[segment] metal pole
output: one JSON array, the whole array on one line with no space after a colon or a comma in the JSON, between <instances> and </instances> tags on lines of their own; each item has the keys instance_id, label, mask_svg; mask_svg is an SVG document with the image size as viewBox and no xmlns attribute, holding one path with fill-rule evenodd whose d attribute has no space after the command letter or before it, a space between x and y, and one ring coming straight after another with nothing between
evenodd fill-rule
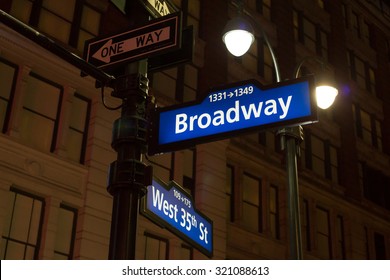
<instances>
[{"instance_id":1,"label":"metal pole","mask_svg":"<svg viewBox=\"0 0 390 280\"><path fill-rule=\"evenodd\" d=\"M282 149L284 149L286 153L286 164L288 184L287 201L289 228L289 241L290 258L299 260L303 259L301 235L300 219L299 196L297 161L297 156L299 153L299 145L303 140L303 130L301 126L291 127L281 129L276 133L282 136L281 137ZM281 81L278 63L276 58L275 53L265 32L262 29L262 36L270 51L275 70L277 82Z\"/></svg>"},{"instance_id":2,"label":"metal pole","mask_svg":"<svg viewBox=\"0 0 390 280\"><path fill-rule=\"evenodd\" d=\"M286 155L286 166L288 182L287 202L289 226L289 243L290 259L303 260L300 220L299 197L298 175L297 166L297 156L299 153L299 145L303 140L303 133L301 125L296 127L290 127L279 130L278 133L281 137L282 149L285 149Z\"/></svg>"},{"instance_id":3,"label":"metal pole","mask_svg":"<svg viewBox=\"0 0 390 280\"><path fill-rule=\"evenodd\" d=\"M123 99L121 117L114 122L112 146L117 153L117 160L111 163L110 167L108 187L108 191L113 197L113 205L111 229L109 252L109 259L135 259L138 216L139 204L139 199L144 193L147 182L147 167L142 161L142 154L146 153L147 147L147 128L148 124L147 119L148 86L147 69L147 60L129 64L126 68L125 75L117 78L115 83L113 96Z\"/></svg>"},{"instance_id":4,"label":"metal pole","mask_svg":"<svg viewBox=\"0 0 390 280\"><path fill-rule=\"evenodd\" d=\"M131 63L125 66L124 75L115 78L113 97L122 98L122 106L121 117L114 122L113 128L112 147L117 153L117 160L111 163L107 190L113 197L113 206L109 252L109 259L124 259L135 260L136 254L136 246L138 222L139 205L140 199L146 192L146 186L151 184L151 176L150 167L146 166L142 161L142 156L147 152L148 108L149 96L148 92L149 88L149 81L147 77L148 63L147 59ZM128 0L125 5L126 16L131 20L132 24L140 22L147 22L149 18L147 11L141 6L140 1L132 0Z\"/></svg>"}]
</instances>

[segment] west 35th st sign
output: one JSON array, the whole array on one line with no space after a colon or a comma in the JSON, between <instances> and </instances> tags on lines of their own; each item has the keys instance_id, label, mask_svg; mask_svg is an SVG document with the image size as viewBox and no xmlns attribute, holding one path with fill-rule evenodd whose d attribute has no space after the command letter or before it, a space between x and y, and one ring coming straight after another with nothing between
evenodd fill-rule
<instances>
[{"instance_id":1,"label":"west 35th st sign","mask_svg":"<svg viewBox=\"0 0 390 280\"><path fill-rule=\"evenodd\" d=\"M207 256L211 257L213 253L213 222L200 212L196 210L192 197L180 186L173 181L167 185L158 180L154 179L153 184L147 187L147 194L142 201L141 209L141 213L156 223L166 228L196 248Z\"/></svg>"},{"instance_id":2,"label":"west 35th st sign","mask_svg":"<svg viewBox=\"0 0 390 280\"><path fill-rule=\"evenodd\" d=\"M157 109L153 125L152 142L149 149L150 154L188 148L203 143L236 136L240 132L258 131L262 129L309 123L317 121L317 111L314 96L312 76L284 82L265 87L255 80L245 81L228 85L222 88L213 90L200 102L193 102L185 104Z\"/></svg>"}]
</instances>

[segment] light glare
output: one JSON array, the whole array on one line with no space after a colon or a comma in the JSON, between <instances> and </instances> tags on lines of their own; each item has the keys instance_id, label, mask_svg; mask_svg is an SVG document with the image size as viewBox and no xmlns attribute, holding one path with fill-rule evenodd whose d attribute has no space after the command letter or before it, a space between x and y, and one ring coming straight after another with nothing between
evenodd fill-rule
<instances>
[{"instance_id":1,"label":"light glare","mask_svg":"<svg viewBox=\"0 0 390 280\"><path fill-rule=\"evenodd\" d=\"M326 109L330 107L333 103L338 93L338 91L336 88L329 86L320 86L316 87L316 94L317 106L322 109Z\"/></svg>"},{"instance_id":2,"label":"light glare","mask_svg":"<svg viewBox=\"0 0 390 280\"><path fill-rule=\"evenodd\" d=\"M254 40L254 38L253 34L247 31L243 30L233 30L225 33L224 37L223 35L223 40L229 52L233 55L237 57L244 55L249 49Z\"/></svg>"}]
</instances>

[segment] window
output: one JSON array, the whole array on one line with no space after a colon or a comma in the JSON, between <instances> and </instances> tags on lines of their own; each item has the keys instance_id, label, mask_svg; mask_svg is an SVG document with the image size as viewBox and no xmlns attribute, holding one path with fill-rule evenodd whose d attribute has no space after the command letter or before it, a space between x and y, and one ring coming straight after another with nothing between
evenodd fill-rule
<instances>
[{"instance_id":1,"label":"window","mask_svg":"<svg viewBox=\"0 0 390 280\"><path fill-rule=\"evenodd\" d=\"M77 35L78 25L76 24L73 25L73 31L72 35L73 35L71 42L70 42L72 46L76 46L78 50L83 50L85 41L97 36L99 34L99 30L101 17L101 13L94 8L95 7L88 5L85 1L83 5L78 2L78 8L76 11L76 15L80 14L80 8L81 10L81 16L78 37Z\"/></svg>"},{"instance_id":2,"label":"window","mask_svg":"<svg viewBox=\"0 0 390 280\"><path fill-rule=\"evenodd\" d=\"M326 60L328 60L328 34L324 31L318 28L317 29L317 38L316 51L317 55L321 56L322 57Z\"/></svg>"},{"instance_id":3,"label":"window","mask_svg":"<svg viewBox=\"0 0 390 280\"><path fill-rule=\"evenodd\" d=\"M329 140L323 140L316 136L311 134L310 130L305 130L305 145L304 149L305 154L304 161L305 167L313 171L319 175L333 181L333 182L338 183L338 152L336 147L332 145Z\"/></svg>"},{"instance_id":4,"label":"window","mask_svg":"<svg viewBox=\"0 0 390 280\"><path fill-rule=\"evenodd\" d=\"M85 153L87 142L88 130L90 115L91 105L91 101L80 94L76 93L73 97L71 116L69 128L69 133L67 141L67 149L68 157L73 160L83 164L85 159Z\"/></svg>"},{"instance_id":5,"label":"window","mask_svg":"<svg viewBox=\"0 0 390 280\"><path fill-rule=\"evenodd\" d=\"M365 89L369 93L376 95L376 78L375 71L370 65L360 58L353 53L353 51L349 51L348 60L350 71L350 75L351 79L355 81L360 88Z\"/></svg>"},{"instance_id":6,"label":"window","mask_svg":"<svg viewBox=\"0 0 390 280\"><path fill-rule=\"evenodd\" d=\"M365 255L366 258L365 259L369 260L370 258L370 254L369 237L368 229L365 225L363 228L364 232L364 239Z\"/></svg>"},{"instance_id":7,"label":"window","mask_svg":"<svg viewBox=\"0 0 390 280\"><path fill-rule=\"evenodd\" d=\"M181 8L181 10L183 13L183 26L194 26L195 36L198 36L199 26L200 17L201 1L199 0L182 0L180 5L176 5Z\"/></svg>"},{"instance_id":8,"label":"window","mask_svg":"<svg viewBox=\"0 0 390 280\"><path fill-rule=\"evenodd\" d=\"M324 2L326 1L322 0L317 0L317 2L318 6L322 9L325 9L325 5Z\"/></svg>"},{"instance_id":9,"label":"window","mask_svg":"<svg viewBox=\"0 0 390 280\"><path fill-rule=\"evenodd\" d=\"M22 118L20 126L20 136L25 142L42 151L53 152L55 148L58 126L58 122L60 110L60 104L62 97L63 90L62 87L35 74L31 73L27 84L23 102Z\"/></svg>"},{"instance_id":10,"label":"window","mask_svg":"<svg viewBox=\"0 0 390 280\"><path fill-rule=\"evenodd\" d=\"M169 255L169 243L167 239L158 236L145 232L145 260L167 260Z\"/></svg>"},{"instance_id":11,"label":"window","mask_svg":"<svg viewBox=\"0 0 390 280\"><path fill-rule=\"evenodd\" d=\"M378 120L374 116L369 114L360 108L359 105L353 105L353 112L354 116L355 126L356 135L366 143L374 147L380 151L382 151L382 123Z\"/></svg>"},{"instance_id":12,"label":"window","mask_svg":"<svg viewBox=\"0 0 390 280\"><path fill-rule=\"evenodd\" d=\"M373 68L369 66L367 66L366 69L366 77L367 75L366 82L366 89L371 93L376 93L376 77L375 72Z\"/></svg>"},{"instance_id":13,"label":"window","mask_svg":"<svg viewBox=\"0 0 390 280\"><path fill-rule=\"evenodd\" d=\"M188 149L183 151L183 187L189 190L193 197L195 197L195 192L194 194L195 188L195 173L196 155L196 151L194 150L188 150Z\"/></svg>"},{"instance_id":14,"label":"window","mask_svg":"<svg viewBox=\"0 0 390 280\"><path fill-rule=\"evenodd\" d=\"M302 25L303 31L303 37L302 44L303 42L305 46L313 52L315 53L316 51L316 27L314 23L305 18L304 17L302 21L303 27Z\"/></svg>"},{"instance_id":15,"label":"window","mask_svg":"<svg viewBox=\"0 0 390 280\"><path fill-rule=\"evenodd\" d=\"M342 10L342 14L343 18L344 27L347 28L349 27L349 21L348 10L346 5L342 3L341 6Z\"/></svg>"},{"instance_id":16,"label":"window","mask_svg":"<svg viewBox=\"0 0 390 280\"><path fill-rule=\"evenodd\" d=\"M13 0L10 12L13 16L30 25L37 28L42 32L47 34L83 52L85 40L95 37L99 34L99 30L101 15L99 11L85 1L79 0L60 1L40 0Z\"/></svg>"},{"instance_id":17,"label":"window","mask_svg":"<svg viewBox=\"0 0 390 280\"><path fill-rule=\"evenodd\" d=\"M165 182L168 182L173 179L173 174L174 154L172 153L166 153L161 155L155 156L148 158L149 162L152 163L153 167L153 175Z\"/></svg>"},{"instance_id":18,"label":"window","mask_svg":"<svg viewBox=\"0 0 390 280\"><path fill-rule=\"evenodd\" d=\"M363 194L365 198L374 203L384 208L390 210L390 177L385 175L382 171L375 169L364 163L360 163L361 168L363 177L362 179L363 183Z\"/></svg>"},{"instance_id":19,"label":"window","mask_svg":"<svg viewBox=\"0 0 390 280\"><path fill-rule=\"evenodd\" d=\"M362 28L362 33L361 31L362 36L362 40L366 43L369 44L371 43L371 39L369 24L365 21L363 21Z\"/></svg>"},{"instance_id":20,"label":"window","mask_svg":"<svg viewBox=\"0 0 390 280\"><path fill-rule=\"evenodd\" d=\"M371 36L370 27L369 23L365 20L361 18L361 16L357 13L353 11L352 10L350 20L351 18L351 29L353 34L362 41L366 44L371 46Z\"/></svg>"},{"instance_id":21,"label":"window","mask_svg":"<svg viewBox=\"0 0 390 280\"><path fill-rule=\"evenodd\" d=\"M312 152L311 156L312 166L312 170L323 177L325 177L325 153L324 142L319 138L315 136L311 135L311 152Z\"/></svg>"},{"instance_id":22,"label":"window","mask_svg":"<svg viewBox=\"0 0 390 280\"><path fill-rule=\"evenodd\" d=\"M269 20L271 20L271 0L256 0L256 11L261 14L263 15L263 17Z\"/></svg>"},{"instance_id":23,"label":"window","mask_svg":"<svg viewBox=\"0 0 390 280\"><path fill-rule=\"evenodd\" d=\"M346 259L345 245L344 232L344 221L342 216L341 215L337 215L336 222L336 236L337 240L336 249L336 255L338 259Z\"/></svg>"},{"instance_id":24,"label":"window","mask_svg":"<svg viewBox=\"0 0 390 280\"><path fill-rule=\"evenodd\" d=\"M261 199L261 179L247 173L244 173L243 178L242 187L243 195L242 208L243 206L242 213L242 223L249 229L256 232L262 232L262 222Z\"/></svg>"},{"instance_id":25,"label":"window","mask_svg":"<svg viewBox=\"0 0 390 280\"><path fill-rule=\"evenodd\" d=\"M2 236L1 259L12 259L16 260L21 259L37 259L39 250L44 208L44 200L39 197L11 188L10 197L10 206L6 215L6 219Z\"/></svg>"},{"instance_id":26,"label":"window","mask_svg":"<svg viewBox=\"0 0 390 280\"><path fill-rule=\"evenodd\" d=\"M41 0L41 10L33 12L39 12L39 18L37 19L33 18L32 20L37 20L37 27L45 33L51 35L59 40L63 42L68 42L70 37L71 30L74 13L73 12L75 8L75 0L61 1L61 3L57 3L49 0Z\"/></svg>"},{"instance_id":27,"label":"window","mask_svg":"<svg viewBox=\"0 0 390 280\"><path fill-rule=\"evenodd\" d=\"M276 239L280 239L280 235L279 214L279 194L278 189L276 186L272 185L270 186L269 201L269 214L270 228L271 236Z\"/></svg>"},{"instance_id":28,"label":"window","mask_svg":"<svg viewBox=\"0 0 390 280\"><path fill-rule=\"evenodd\" d=\"M303 202L301 208L301 229L302 227L301 233L303 245L303 248L310 252L311 249L311 240L310 236L311 232L310 225L310 220L309 203L307 199L303 199Z\"/></svg>"},{"instance_id":29,"label":"window","mask_svg":"<svg viewBox=\"0 0 390 280\"><path fill-rule=\"evenodd\" d=\"M10 115L12 102L13 98L13 94L16 82L16 78L18 70L17 66L7 61L0 58L0 82L1 86L0 91L0 132L6 133L8 126L8 120Z\"/></svg>"},{"instance_id":30,"label":"window","mask_svg":"<svg viewBox=\"0 0 390 280\"><path fill-rule=\"evenodd\" d=\"M182 244L180 252L180 259L183 260L192 260L193 258L193 248L185 244Z\"/></svg>"},{"instance_id":31,"label":"window","mask_svg":"<svg viewBox=\"0 0 390 280\"><path fill-rule=\"evenodd\" d=\"M339 179L338 178L338 152L337 148L331 145L329 141L326 141L325 151L326 153L326 160L325 158L326 166L326 177L334 182L338 183Z\"/></svg>"},{"instance_id":32,"label":"window","mask_svg":"<svg viewBox=\"0 0 390 280\"><path fill-rule=\"evenodd\" d=\"M163 95L166 96L171 99L174 100L176 99L176 90L177 86L176 83L178 79L178 68L173 68L166 70L157 72L152 74L150 79L150 83L154 85L153 86L154 91L158 92Z\"/></svg>"},{"instance_id":33,"label":"window","mask_svg":"<svg viewBox=\"0 0 390 280\"><path fill-rule=\"evenodd\" d=\"M76 232L77 216L77 209L72 208L68 206L61 204L59 210L58 217L57 232L54 249L54 259L60 260L73 259L73 252L75 236Z\"/></svg>"},{"instance_id":34,"label":"window","mask_svg":"<svg viewBox=\"0 0 390 280\"><path fill-rule=\"evenodd\" d=\"M365 88L366 86L366 78L365 63L364 61L357 57L354 57L355 61L355 80L360 87Z\"/></svg>"},{"instance_id":35,"label":"window","mask_svg":"<svg viewBox=\"0 0 390 280\"><path fill-rule=\"evenodd\" d=\"M314 23L304 16L302 12L294 10L293 13L293 22L295 38L296 41L301 43L307 47L310 51L322 57L326 60L328 59L328 43L327 34L318 24Z\"/></svg>"},{"instance_id":36,"label":"window","mask_svg":"<svg viewBox=\"0 0 390 280\"><path fill-rule=\"evenodd\" d=\"M360 26L359 17L357 13L353 12L351 14L351 27L353 32L356 36L360 38L361 35L360 30Z\"/></svg>"},{"instance_id":37,"label":"window","mask_svg":"<svg viewBox=\"0 0 390 280\"><path fill-rule=\"evenodd\" d=\"M375 258L378 260L384 260L387 258L386 253L386 244L384 235L377 232L375 232L374 235L375 254Z\"/></svg>"},{"instance_id":38,"label":"window","mask_svg":"<svg viewBox=\"0 0 390 280\"><path fill-rule=\"evenodd\" d=\"M225 187L226 195L226 211L228 220L232 222L234 221L234 194L233 196L234 190L234 167L229 165L227 165L226 172L226 183Z\"/></svg>"},{"instance_id":39,"label":"window","mask_svg":"<svg viewBox=\"0 0 390 280\"><path fill-rule=\"evenodd\" d=\"M178 76L176 90L175 99L181 102L185 102L192 101L196 99L196 95L198 79L197 80L198 71L196 67L192 65L187 65L183 66L179 66L178 69Z\"/></svg>"},{"instance_id":40,"label":"window","mask_svg":"<svg viewBox=\"0 0 390 280\"><path fill-rule=\"evenodd\" d=\"M332 257L331 245L330 224L329 215L329 211L320 207L317 207L316 215L317 219L316 218L317 226L317 248L318 256L323 259L331 259Z\"/></svg>"},{"instance_id":41,"label":"window","mask_svg":"<svg viewBox=\"0 0 390 280\"><path fill-rule=\"evenodd\" d=\"M70 112L69 127L60 126L60 119L63 96L63 86L43 77L31 71L28 77L23 91L20 95L21 99L22 107L20 114L20 119L17 124L20 139L26 144L42 152L54 152L57 147L59 128L67 131L67 133L61 134L67 137L64 142L66 146L67 157L72 160L84 164L85 160L85 154L87 143L90 114L92 101L76 92L72 98ZM18 67L10 62L0 59L0 82L2 86L0 90L0 132L5 133L8 129L14 95L14 89L17 85L17 77Z\"/></svg>"}]
</instances>

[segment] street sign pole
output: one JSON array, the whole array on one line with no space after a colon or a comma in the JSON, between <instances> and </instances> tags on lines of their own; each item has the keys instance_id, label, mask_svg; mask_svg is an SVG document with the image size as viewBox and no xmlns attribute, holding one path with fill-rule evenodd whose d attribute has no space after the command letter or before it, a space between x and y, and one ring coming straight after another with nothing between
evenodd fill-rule
<instances>
[{"instance_id":1,"label":"street sign pole","mask_svg":"<svg viewBox=\"0 0 390 280\"><path fill-rule=\"evenodd\" d=\"M125 259L134 260L136 257L136 247L139 205L140 197L144 194L145 188L149 183L147 179L147 167L142 161L142 155L147 151L147 138L146 133L148 124L147 119L148 85L149 81L147 77L147 60L146 59L135 62L127 63L123 69L122 76L117 77L114 87L113 96L122 99L121 117L114 122L112 137L112 147L117 153L117 159L110 164L107 190L113 197L113 204L109 252L109 259L114 260L121 260ZM143 8L136 5L137 1L128 1L134 14L130 15L140 21L147 21L148 15L141 12Z\"/></svg>"},{"instance_id":2,"label":"street sign pole","mask_svg":"<svg viewBox=\"0 0 390 280\"><path fill-rule=\"evenodd\" d=\"M113 205L111 229L109 252L109 259L135 259L137 229L139 202L140 196L142 195L144 187L147 183L145 177L147 167L141 162L142 158L142 154L146 152L147 147L146 136L147 123L146 116L146 106L148 94L147 61L144 60L139 62L129 64L126 68L125 75L117 78L117 82L113 92L115 96L122 99L122 106L121 117L114 122L113 132L112 147L117 153L117 160L111 163L110 167L108 187L108 191L113 197Z\"/></svg>"},{"instance_id":3,"label":"street sign pole","mask_svg":"<svg viewBox=\"0 0 390 280\"><path fill-rule=\"evenodd\" d=\"M302 244L299 209L299 191L297 165L297 157L300 153L299 147L301 142L303 141L303 130L302 126L297 126L280 129L277 134L281 136L281 144L282 148L286 153L286 167L288 183L287 201L289 228L289 243L290 259L300 260L303 259Z\"/></svg>"}]
</instances>

